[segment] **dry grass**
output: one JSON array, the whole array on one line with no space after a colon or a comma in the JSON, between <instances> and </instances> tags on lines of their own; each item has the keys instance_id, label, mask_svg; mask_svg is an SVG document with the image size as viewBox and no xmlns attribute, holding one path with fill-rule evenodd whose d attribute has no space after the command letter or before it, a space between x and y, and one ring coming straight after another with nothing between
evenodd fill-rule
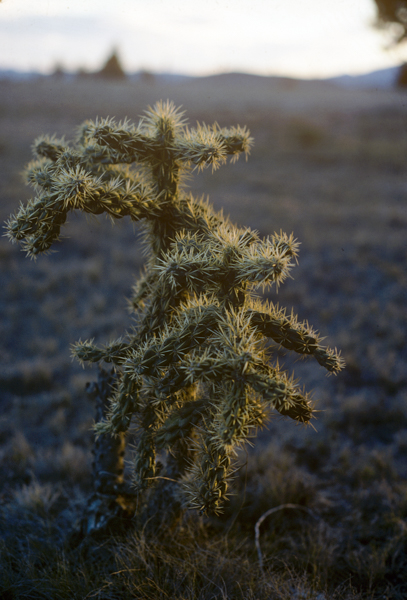
<instances>
[{"instance_id":1,"label":"dry grass","mask_svg":"<svg viewBox=\"0 0 407 600\"><path fill-rule=\"evenodd\" d=\"M4 598L126 598L330 600L389 598L400 600L407 596L407 407L406 228L406 105L400 92L339 90L329 85L228 76L173 85L120 83L106 87L100 82L66 82L47 79L29 83L2 82L0 90L0 221L28 196L18 173L29 159L32 140L41 133L72 134L73 128L86 118L111 115L136 119L147 105L168 97L187 109L190 122L218 120L220 125L247 124L256 140L251 157L213 173L199 173L190 184L194 194L206 194L235 221L258 229L265 234L281 229L301 240L300 264L289 281L270 297L291 308L328 336L327 344L340 347L349 366L343 375L328 379L316 364L279 355L314 392L320 411L315 429L300 429L276 418L243 460L231 500L222 518L205 521L190 513L170 531L165 525L153 535L139 522L128 535L73 549L66 542L89 492L93 409L84 398L84 386L96 373L80 369L69 357L69 345L82 337L104 342L119 335L128 325L126 299L143 260L131 223L87 220L73 214L57 253L32 263L4 239L0 240L1 275L0 472L0 589ZM286 503L299 504L313 513L285 509L267 518L259 531L265 571L260 570L254 539L255 522L269 509Z\"/></svg>"}]
</instances>

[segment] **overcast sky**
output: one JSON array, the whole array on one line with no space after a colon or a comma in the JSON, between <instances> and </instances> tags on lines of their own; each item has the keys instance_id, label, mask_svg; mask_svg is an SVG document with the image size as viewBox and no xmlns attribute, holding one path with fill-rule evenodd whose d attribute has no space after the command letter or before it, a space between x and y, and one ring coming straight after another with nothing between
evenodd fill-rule
<instances>
[{"instance_id":1,"label":"overcast sky","mask_svg":"<svg viewBox=\"0 0 407 600\"><path fill-rule=\"evenodd\" d=\"M374 0L0 0L0 68L51 71L58 62L71 71L83 67L90 69L100 68L112 48L117 47L124 66L128 71L146 69L199 75L230 71L243 71L267 75L276 74L303 77L323 77L347 73L356 74L398 64L407 58L407 49L385 51L386 37L371 26L375 16Z\"/></svg>"}]
</instances>

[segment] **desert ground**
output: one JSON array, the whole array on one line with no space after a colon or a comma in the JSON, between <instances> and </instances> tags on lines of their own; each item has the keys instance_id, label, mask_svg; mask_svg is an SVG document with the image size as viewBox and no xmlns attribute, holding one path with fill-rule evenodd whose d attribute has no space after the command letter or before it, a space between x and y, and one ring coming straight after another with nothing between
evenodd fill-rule
<instances>
[{"instance_id":1,"label":"desert ground","mask_svg":"<svg viewBox=\"0 0 407 600\"><path fill-rule=\"evenodd\" d=\"M1 294L0 347L0 587L4 598L193 598L329 600L355 598L402 599L407 597L407 134L407 93L395 90L351 90L328 83L228 74L175 83L111 83L89 80L68 81L51 77L25 82L0 81L0 219L1 223L33 194L22 182L21 171L31 159L31 142L43 133L74 138L76 127L86 119L109 116L136 121L148 106L166 98L184 107L189 124L218 122L220 126L247 125L255 141L250 157L214 171L195 172L187 185L195 196L205 195L235 223L257 229L263 236L281 230L293 234L301 242L299 263L282 287L267 291L267 297L312 324L326 339L326 344L341 350L347 369L332 378L314 360L301 361L277 349L275 357L311 391L319 412L312 428L301 428L275 417L242 454L242 467L236 477L234 493L221 519L190 517L174 532L163 532L161 539L145 539L141 532L130 532L128 539L104 542L105 553L91 556L71 551L64 540L78 518L91 484L93 409L84 392L86 382L96 379L97 369L83 368L70 358L70 345L82 338L104 343L119 336L132 325L126 303L144 260L136 228L125 220L114 223L73 213L55 252L31 261L4 237L0 239ZM313 512L282 510L267 519L260 529L264 568L259 568L253 528L265 510L288 503L299 504Z\"/></svg>"}]
</instances>

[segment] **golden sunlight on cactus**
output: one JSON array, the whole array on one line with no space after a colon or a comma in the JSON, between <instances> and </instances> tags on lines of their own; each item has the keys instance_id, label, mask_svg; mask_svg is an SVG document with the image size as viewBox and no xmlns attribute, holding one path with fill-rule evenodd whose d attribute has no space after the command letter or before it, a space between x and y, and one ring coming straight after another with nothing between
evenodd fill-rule
<instances>
[{"instance_id":1,"label":"golden sunlight on cactus","mask_svg":"<svg viewBox=\"0 0 407 600\"><path fill-rule=\"evenodd\" d=\"M10 240L20 242L31 258L49 250L58 239L69 212L75 209L98 215L104 212L114 219L126 216L141 223L150 249L144 275L133 290L134 325L122 338L99 348L91 342L78 342L72 352L81 362L111 362L117 374L107 418L96 424L97 434L123 434L132 423L140 430L134 458L134 484L139 492L153 484L158 475L156 453L165 451L176 456L182 442L184 455L177 477L188 505L205 512L218 512L227 496L236 447L244 444L266 421L273 410L300 423L308 423L314 414L309 397L277 364L272 364L273 344L312 358L333 374L345 366L338 353L321 345L320 336L310 327L274 304L261 301L256 294L258 288L282 284L297 260L298 242L281 231L263 239L255 231L236 227L204 201L187 194L182 188L183 177L192 169L215 168L250 151L252 140L247 129L200 125L189 130L181 112L171 102L159 103L136 125L110 119L84 123L73 146L55 138L42 138L33 145L37 159L26 167L26 178L39 194L11 216L6 227Z\"/></svg>"}]
</instances>

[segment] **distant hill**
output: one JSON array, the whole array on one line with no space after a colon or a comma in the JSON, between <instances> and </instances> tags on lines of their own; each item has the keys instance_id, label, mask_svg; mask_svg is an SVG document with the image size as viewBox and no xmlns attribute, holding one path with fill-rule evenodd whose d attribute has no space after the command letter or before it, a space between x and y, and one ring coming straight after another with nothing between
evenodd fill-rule
<instances>
[{"instance_id":1,"label":"distant hill","mask_svg":"<svg viewBox=\"0 0 407 600\"><path fill-rule=\"evenodd\" d=\"M388 68L377 70L361 75L344 75L326 79L326 81L330 81L339 85L351 88L379 88L383 89L395 87L400 67L397 66Z\"/></svg>"},{"instance_id":2,"label":"distant hill","mask_svg":"<svg viewBox=\"0 0 407 600\"><path fill-rule=\"evenodd\" d=\"M323 83L331 83L342 87L360 89L372 88L379 89L390 89L395 87L400 66L387 68L373 71L365 74L357 75L348 75L346 74L329 78L308 80L290 77L276 76L264 76L245 73L232 72L200 77L189 76L179 73L157 73L151 72L151 77L150 81L156 81L162 83L181 83L195 79L203 82L208 82L218 78L225 82L230 80L235 83L241 80L242 85L247 85L249 81L253 84L263 82L274 81L289 85L290 83L311 81L314 83L318 82ZM10 69L0 69L0 80L8 80L19 81L39 78L45 75L33 71L27 72ZM128 79L132 81L146 81L146 71L138 71L128 74ZM67 72L62 75L70 80L76 77L76 73Z\"/></svg>"},{"instance_id":3,"label":"distant hill","mask_svg":"<svg viewBox=\"0 0 407 600\"><path fill-rule=\"evenodd\" d=\"M11 69L0 69L0 80L4 80L6 79L10 80L19 81L33 79L43 76L41 73L33 71L19 71Z\"/></svg>"},{"instance_id":4,"label":"distant hill","mask_svg":"<svg viewBox=\"0 0 407 600\"><path fill-rule=\"evenodd\" d=\"M146 74L151 73L154 79L161 82L170 83L177 83L195 79L196 77L186 75L178 73L168 73L166 72L160 73L145 71L138 71L128 75L128 78L133 81L139 81L145 79Z\"/></svg>"}]
</instances>

